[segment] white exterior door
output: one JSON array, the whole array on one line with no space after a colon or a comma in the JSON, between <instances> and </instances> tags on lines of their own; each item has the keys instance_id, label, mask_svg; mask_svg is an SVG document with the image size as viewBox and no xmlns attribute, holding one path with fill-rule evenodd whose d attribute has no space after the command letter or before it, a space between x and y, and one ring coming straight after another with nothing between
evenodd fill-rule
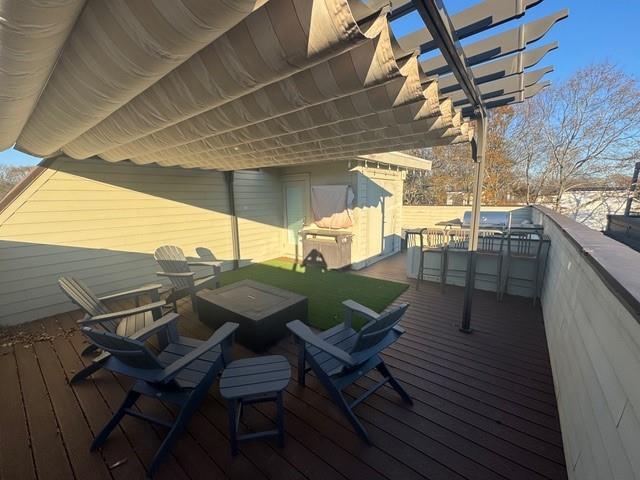
<instances>
[{"instance_id":1,"label":"white exterior door","mask_svg":"<svg viewBox=\"0 0 640 480\"><path fill-rule=\"evenodd\" d=\"M367 185L368 231L368 258L367 263L372 263L378 260L376 257L386 256L398 250L400 244L396 236L398 210L397 205L398 200L397 195L397 182L386 180L376 179L372 179Z\"/></svg>"}]
</instances>

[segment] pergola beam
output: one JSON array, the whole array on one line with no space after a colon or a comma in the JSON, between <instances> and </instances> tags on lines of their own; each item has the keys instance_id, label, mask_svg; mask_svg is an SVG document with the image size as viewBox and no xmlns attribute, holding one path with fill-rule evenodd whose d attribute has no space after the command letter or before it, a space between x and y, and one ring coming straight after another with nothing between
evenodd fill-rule
<instances>
[{"instance_id":1,"label":"pergola beam","mask_svg":"<svg viewBox=\"0 0 640 480\"><path fill-rule=\"evenodd\" d=\"M527 50L484 64L472 68L472 70L476 83L480 85L489 82L521 73L526 69L536 65L549 52L559 47L557 42L553 42L532 50ZM453 75L449 75L438 79L438 85L440 94L447 94L459 90L460 86Z\"/></svg>"},{"instance_id":2,"label":"pergola beam","mask_svg":"<svg viewBox=\"0 0 640 480\"><path fill-rule=\"evenodd\" d=\"M477 109L480 114L484 114L480 92L476 84L465 53L455 35L454 28L441 0L413 0L416 9L423 19L427 28L440 51L450 71L452 71L464 93L473 107Z\"/></svg>"},{"instance_id":3,"label":"pergola beam","mask_svg":"<svg viewBox=\"0 0 640 480\"><path fill-rule=\"evenodd\" d=\"M451 21L455 32L455 36L459 40L490 29L514 19L522 17L527 9L539 4L543 0L484 0L452 16ZM425 27L402 37L398 38L398 44L406 51L413 51L419 49L422 54L434 50L438 47L429 29ZM411 0L405 0L398 2L394 2L391 16L392 20L409 13L412 9Z\"/></svg>"},{"instance_id":4,"label":"pergola beam","mask_svg":"<svg viewBox=\"0 0 640 480\"><path fill-rule=\"evenodd\" d=\"M500 97L523 91L527 87L534 85L542 79L542 77L553 70L554 66L550 66L527 72L523 72L504 78L485 83L479 86L483 102ZM468 100L461 91L457 91L446 96L453 101L454 107L463 106L469 104Z\"/></svg>"},{"instance_id":5,"label":"pergola beam","mask_svg":"<svg viewBox=\"0 0 640 480\"><path fill-rule=\"evenodd\" d=\"M564 9L540 19L468 45L463 48L469 66L477 65L518 52L525 50L526 46L542 38L555 24L568 16L568 10ZM420 62L427 76L442 75L453 71L444 55L439 56Z\"/></svg>"},{"instance_id":6,"label":"pergola beam","mask_svg":"<svg viewBox=\"0 0 640 480\"><path fill-rule=\"evenodd\" d=\"M527 86L522 90L491 99L485 102L485 106L487 109L491 109L499 107L523 102L527 99L531 98L538 94L542 90L550 85L550 81L546 81L540 82ZM463 117L472 117L474 110L470 105L469 107L463 107L461 111Z\"/></svg>"}]
</instances>

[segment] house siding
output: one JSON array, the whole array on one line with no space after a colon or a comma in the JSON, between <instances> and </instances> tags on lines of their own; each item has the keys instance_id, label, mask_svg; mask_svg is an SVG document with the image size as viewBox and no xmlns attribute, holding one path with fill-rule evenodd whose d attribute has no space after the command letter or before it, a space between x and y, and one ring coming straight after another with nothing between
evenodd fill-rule
<instances>
[{"instance_id":1,"label":"house siding","mask_svg":"<svg viewBox=\"0 0 640 480\"><path fill-rule=\"evenodd\" d=\"M284 219L281 176L277 169L258 171L239 171L234 173L234 183L235 203L240 243L240 266L246 265L252 262L261 261L279 256L284 252L284 231L283 225Z\"/></svg>"},{"instance_id":2,"label":"house siding","mask_svg":"<svg viewBox=\"0 0 640 480\"><path fill-rule=\"evenodd\" d=\"M223 174L219 172L135 165L127 163L112 164L96 159L77 161L60 156L0 214L0 325L16 324L73 309L55 283L60 275L72 275L85 281L100 295L158 281L153 251L161 244L179 245L188 256L194 256L196 247L207 247L229 267L233 256L228 196ZM280 188L276 173L240 172L235 176L236 200L243 257L257 261L278 255L280 242L276 238L282 222Z\"/></svg>"},{"instance_id":3,"label":"house siding","mask_svg":"<svg viewBox=\"0 0 640 480\"><path fill-rule=\"evenodd\" d=\"M443 222L455 219L462 219L465 212L471 211L472 206L444 206L440 205L426 206L408 206L406 205L402 207L402 228L430 228L437 227L439 222ZM512 212L512 223L516 224L531 219L530 207L516 206L482 206L481 211L485 212L498 211L505 212L509 211Z\"/></svg>"},{"instance_id":4,"label":"house siding","mask_svg":"<svg viewBox=\"0 0 640 480\"><path fill-rule=\"evenodd\" d=\"M159 281L153 253L159 245L172 244L181 247L187 256L196 256L196 247L206 247L229 268L233 266L234 253L228 189L222 172L132 164L128 162L111 163L96 159L78 161L62 156L48 161L43 171L0 211L0 325L16 324L71 310L73 306L57 286L57 279L63 275L71 275L83 280L100 295ZM234 172L234 198L238 222L240 266L284 255L285 247L283 180L287 174L309 173L310 185L335 184L350 184L356 195L354 215L352 262L357 269L381 258L373 247L381 241L371 227L373 216L380 215L368 193L375 185L386 192L386 208L396 212L396 220L391 226L394 250L399 250L400 215L403 172L392 170L367 168L360 166L350 169L345 162L331 162L310 166Z\"/></svg>"},{"instance_id":5,"label":"house siding","mask_svg":"<svg viewBox=\"0 0 640 480\"><path fill-rule=\"evenodd\" d=\"M589 260L588 256L601 257L602 250L621 247L611 240L592 231L594 246L584 245L585 252L566 236L584 235L579 229L589 230L568 219L563 220L568 227L562 227L545 214L536 211L535 221L543 223L545 232L551 239L551 245L541 300L557 399L568 472L571 479L640 479L640 383L637 375L640 370L640 323L607 284ZM625 248L625 265L638 265L640 254Z\"/></svg>"},{"instance_id":6,"label":"house siding","mask_svg":"<svg viewBox=\"0 0 640 480\"><path fill-rule=\"evenodd\" d=\"M352 243L352 267L358 269L380 259L375 252L374 243L380 244L381 240L380 235L372 235L370 228L374 215L379 215L371 205L369 189L373 188L373 182L390 193L387 209L395 209L398 219L393 228L397 230L398 238L400 234L400 211L402 207L403 175L402 171L370 168L355 165L350 169L346 162L334 162L315 165L306 165L284 169L283 175L291 175L308 174L310 186L319 185L350 185L355 195L353 211L353 226L350 230L354 235ZM398 240L395 252L401 248Z\"/></svg>"}]
</instances>

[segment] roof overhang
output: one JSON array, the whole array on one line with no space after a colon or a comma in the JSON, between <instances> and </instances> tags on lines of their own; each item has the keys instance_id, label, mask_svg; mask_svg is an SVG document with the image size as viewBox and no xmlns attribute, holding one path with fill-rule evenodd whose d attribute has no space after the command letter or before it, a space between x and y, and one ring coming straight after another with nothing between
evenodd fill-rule
<instances>
[{"instance_id":1,"label":"roof overhang","mask_svg":"<svg viewBox=\"0 0 640 480\"><path fill-rule=\"evenodd\" d=\"M401 152L387 152L375 154L361 155L355 159L363 161L367 165L371 162L372 164L399 168L397 169L424 171L431 171L432 167L432 161Z\"/></svg>"},{"instance_id":2,"label":"roof overhang","mask_svg":"<svg viewBox=\"0 0 640 480\"><path fill-rule=\"evenodd\" d=\"M96 156L111 162L130 160L135 163L226 170L352 159L357 156L470 141L474 132L470 118L477 110L521 101L540 90L539 73L526 71L558 44L525 50L568 14L561 12L461 47L457 41L519 18L542 0L484 0L449 18L439 0L418 0L397 2L349 0L311 0L302 3L285 0L238 0L231 2L196 0L121 2L62 0L53 5L36 0L5 0L0 6L0 85L0 150L12 147L42 158L63 154L79 160ZM403 38L395 38L392 20L415 9L430 22L423 28ZM420 55L438 47L442 55L425 59Z\"/></svg>"}]
</instances>

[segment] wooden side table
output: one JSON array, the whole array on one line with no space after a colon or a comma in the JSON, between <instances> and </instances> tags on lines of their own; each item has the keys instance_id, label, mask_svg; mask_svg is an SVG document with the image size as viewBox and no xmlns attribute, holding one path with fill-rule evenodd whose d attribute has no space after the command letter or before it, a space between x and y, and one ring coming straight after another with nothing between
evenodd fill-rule
<instances>
[{"instance_id":1,"label":"wooden side table","mask_svg":"<svg viewBox=\"0 0 640 480\"><path fill-rule=\"evenodd\" d=\"M277 437L279 446L284 447L284 415L282 397L282 392L288 385L291 373L290 365L285 357L277 355L242 359L231 362L223 372L220 382L220 393L228 402L229 426L232 455L237 455L239 442L269 437ZM267 401L275 401L277 406L277 414L276 429L239 435L238 432L243 406Z\"/></svg>"}]
</instances>

